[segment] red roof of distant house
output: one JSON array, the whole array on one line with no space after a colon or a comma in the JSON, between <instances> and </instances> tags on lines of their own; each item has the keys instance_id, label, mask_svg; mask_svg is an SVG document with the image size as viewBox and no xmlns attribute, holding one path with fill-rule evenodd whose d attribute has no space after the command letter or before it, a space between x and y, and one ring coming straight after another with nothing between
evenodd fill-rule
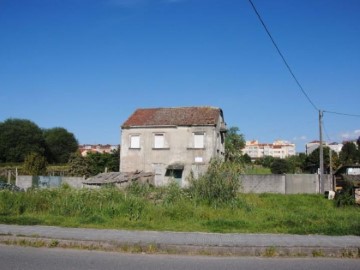
<instances>
[{"instance_id":1,"label":"red roof of distant house","mask_svg":"<svg viewBox=\"0 0 360 270\"><path fill-rule=\"evenodd\" d=\"M182 126L205 125L216 125L218 122L219 116L222 115L222 111L220 108L210 107L179 107L177 108L158 108L142 109L138 109L123 123L122 128L127 128L137 126Z\"/></svg>"}]
</instances>

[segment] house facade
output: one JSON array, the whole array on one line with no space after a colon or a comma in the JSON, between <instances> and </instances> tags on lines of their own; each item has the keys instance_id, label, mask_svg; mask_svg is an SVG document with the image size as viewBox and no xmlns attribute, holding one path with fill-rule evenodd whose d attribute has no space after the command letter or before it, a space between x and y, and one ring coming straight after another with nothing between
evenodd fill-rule
<instances>
[{"instance_id":1,"label":"house facade","mask_svg":"<svg viewBox=\"0 0 360 270\"><path fill-rule=\"evenodd\" d=\"M295 155L296 153L295 149L296 145L285 141L278 140L273 142L274 143L260 143L256 140L252 140L254 141L246 141L246 145L245 146L242 150L243 154L247 154L252 158L250 159L254 160L265 157L266 156L270 156L276 158L284 158Z\"/></svg>"},{"instance_id":2,"label":"house facade","mask_svg":"<svg viewBox=\"0 0 360 270\"><path fill-rule=\"evenodd\" d=\"M184 187L188 184L187 178L192 172L196 178L199 174L204 173L211 159L216 157L224 160L225 150L225 139L226 125L224 121L223 113L220 108L210 107L180 107L176 108L160 108L138 109L122 124L120 172L132 172L136 171L153 172L155 175L155 185L159 186L167 184L171 178Z\"/></svg>"}]
</instances>

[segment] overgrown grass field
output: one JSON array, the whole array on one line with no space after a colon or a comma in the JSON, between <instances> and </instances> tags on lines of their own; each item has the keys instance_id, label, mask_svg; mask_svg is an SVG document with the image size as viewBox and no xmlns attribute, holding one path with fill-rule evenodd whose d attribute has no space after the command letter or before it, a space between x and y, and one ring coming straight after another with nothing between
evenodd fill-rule
<instances>
[{"instance_id":1,"label":"overgrown grass field","mask_svg":"<svg viewBox=\"0 0 360 270\"><path fill-rule=\"evenodd\" d=\"M340 208L335 206L333 201L330 201L319 195L287 195L265 194L258 195L237 193L231 201L225 204L220 203L216 204L198 198L190 191L180 189L177 185L172 184L165 188L152 188L135 184L122 191L115 188L89 189L76 190L65 186L57 189L35 190L30 190L23 192L0 191L0 223L31 225L40 224L73 227L111 228L118 229L172 231L195 231L228 233L232 232L245 233L279 233L302 234L348 235L360 235L360 207L349 206Z\"/></svg>"}]
</instances>

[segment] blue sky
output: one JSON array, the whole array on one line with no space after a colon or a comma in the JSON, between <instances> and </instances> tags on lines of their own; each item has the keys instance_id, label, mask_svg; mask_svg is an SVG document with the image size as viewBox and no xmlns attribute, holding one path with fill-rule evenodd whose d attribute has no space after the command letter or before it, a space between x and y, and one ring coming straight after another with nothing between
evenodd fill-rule
<instances>
[{"instance_id":1,"label":"blue sky","mask_svg":"<svg viewBox=\"0 0 360 270\"><path fill-rule=\"evenodd\" d=\"M120 144L120 126L136 108L192 106L214 106L222 108L228 126L237 126L248 140L256 139L262 142L271 142L279 138L296 143L298 151L304 151L305 143L319 138L318 123L318 113L303 95L284 65L247 0L0 0L0 122L10 118L30 119L42 128L63 127L74 133L80 143ZM283 54L309 97L319 109L351 114L360 114L360 0L253 0ZM325 140L338 141L360 137L360 118L325 113L324 122L326 131Z\"/></svg>"}]
</instances>

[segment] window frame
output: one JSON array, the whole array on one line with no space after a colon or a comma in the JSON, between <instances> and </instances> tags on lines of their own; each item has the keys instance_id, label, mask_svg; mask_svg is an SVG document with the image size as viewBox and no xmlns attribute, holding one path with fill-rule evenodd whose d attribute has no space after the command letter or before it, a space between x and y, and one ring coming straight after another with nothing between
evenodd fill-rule
<instances>
[{"instance_id":1,"label":"window frame","mask_svg":"<svg viewBox=\"0 0 360 270\"><path fill-rule=\"evenodd\" d=\"M154 140L153 149L162 149L166 148L165 145L165 134L163 133L154 133ZM161 146L156 144L158 143L156 142L159 142L156 138L162 138L162 141L159 141L162 142Z\"/></svg>"},{"instance_id":2,"label":"window frame","mask_svg":"<svg viewBox=\"0 0 360 270\"><path fill-rule=\"evenodd\" d=\"M205 147L205 134L207 133L203 132L193 132L193 148L196 149L204 149ZM199 145L199 140L195 139L198 137L198 139L200 135L202 139L200 144Z\"/></svg>"},{"instance_id":3,"label":"window frame","mask_svg":"<svg viewBox=\"0 0 360 270\"><path fill-rule=\"evenodd\" d=\"M129 140L130 138L129 149L141 149L141 138L140 134L131 134ZM136 141L132 140L136 138L137 138L138 138L137 141L137 144L135 144Z\"/></svg>"}]
</instances>

